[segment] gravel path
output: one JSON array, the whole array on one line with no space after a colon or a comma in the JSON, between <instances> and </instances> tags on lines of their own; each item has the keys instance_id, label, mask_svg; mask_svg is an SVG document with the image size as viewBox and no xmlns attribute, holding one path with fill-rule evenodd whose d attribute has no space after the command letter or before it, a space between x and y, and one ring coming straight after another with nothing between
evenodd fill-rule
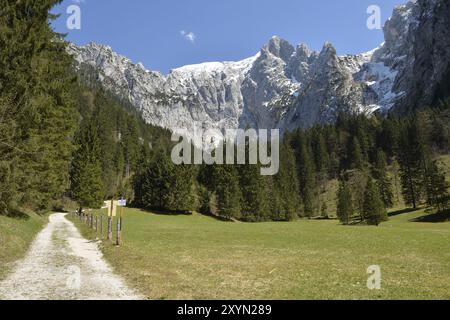
<instances>
[{"instance_id":1,"label":"gravel path","mask_svg":"<svg viewBox=\"0 0 450 320\"><path fill-rule=\"evenodd\" d=\"M121 278L114 274L110 266L105 260L96 243L84 239L71 221L65 219L65 214L58 213L50 215L48 225L38 234L25 258L18 263L13 273L6 279L0 283L0 299L7 300L112 300L132 300L142 298L133 291L127 287Z\"/></svg>"}]
</instances>

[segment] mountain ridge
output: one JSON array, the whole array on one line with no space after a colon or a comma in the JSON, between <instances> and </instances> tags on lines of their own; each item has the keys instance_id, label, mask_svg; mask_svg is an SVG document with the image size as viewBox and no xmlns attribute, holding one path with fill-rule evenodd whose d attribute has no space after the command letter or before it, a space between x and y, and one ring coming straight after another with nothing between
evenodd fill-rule
<instances>
[{"instance_id":1,"label":"mountain ridge","mask_svg":"<svg viewBox=\"0 0 450 320\"><path fill-rule=\"evenodd\" d=\"M421 98L414 91L421 79L414 79L410 72L421 68L415 64L428 58L419 56L424 50L418 51L423 41L433 39L432 35L420 38L418 34L423 28L434 29L428 25L430 20L448 19L444 16L449 6L442 0L411 0L405 5L396 7L392 16L384 26L385 42L379 47L369 52L356 55L338 55L332 44L326 42L321 51L310 50L305 43L295 47L285 40L275 36L254 56L237 62L210 62L176 68L167 75L148 70L140 63L134 64L127 58L117 54L109 47L92 43L81 48L71 44L68 49L75 58L78 67L88 65L96 70L98 82L110 92L130 101L141 114L145 121L174 131L187 130L193 132L194 126L220 130L252 127L256 128L290 130L309 127L315 124L333 121L339 112L371 114L376 111L385 112L392 110L403 112L410 107L411 101L420 100L425 104L430 103L436 87L440 86L440 69L448 68L449 60L444 54L450 51L446 45L449 40L435 39L432 45L442 47L440 68L436 70L433 64L426 72L432 79ZM438 34L447 32L440 27Z\"/></svg>"}]
</instances>

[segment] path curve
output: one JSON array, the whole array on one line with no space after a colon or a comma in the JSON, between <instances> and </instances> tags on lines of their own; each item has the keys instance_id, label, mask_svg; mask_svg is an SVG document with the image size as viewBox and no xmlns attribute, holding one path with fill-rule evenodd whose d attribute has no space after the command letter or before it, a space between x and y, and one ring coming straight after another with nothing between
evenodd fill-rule
<instances>
[{"instance_id":1,"label":"path curve","mask_svg":"<svg viewBox=\"0 0 450 320\"><path fill-rule=\"evenodd\" d=\"M127 286L121 278L114 274L111 267L105 260L96 243L89 241L82 236L72 222L66 219L65 214L61 213L55 213L50 216L48 225L38 234L25 258L18 262L12 274L0 283L0 299L7 300L129 300L142 299L139 295Z\"/></svg>"}]
</instances>

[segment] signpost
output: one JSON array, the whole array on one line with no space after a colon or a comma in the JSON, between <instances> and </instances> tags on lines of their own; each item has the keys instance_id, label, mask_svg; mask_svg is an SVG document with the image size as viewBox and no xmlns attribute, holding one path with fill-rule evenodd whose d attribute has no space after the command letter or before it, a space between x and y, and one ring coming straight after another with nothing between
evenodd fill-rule
<instances>
[{"instance_id":1,"label":"signpost","mask_svg":"<svg viewBox=\"0 0 450 320\"><path fill-rule=\"evenodd\" d=\"M117 219L117 227L116 232L117 230L116 239L116 245L119 246L120 246L121 242L121 238L122 220L122 207L124 207L128 204L127 203L126 199L121 198L118 202L119 211L119 215Z\"/></svg>"}]
</instances>

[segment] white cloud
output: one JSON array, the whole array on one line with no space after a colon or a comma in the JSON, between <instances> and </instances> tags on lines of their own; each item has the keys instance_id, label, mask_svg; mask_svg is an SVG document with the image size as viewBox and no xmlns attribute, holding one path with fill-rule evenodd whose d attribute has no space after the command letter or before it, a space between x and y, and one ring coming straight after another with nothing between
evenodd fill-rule
<instances>
[{"instance_id":1,"label":"white cloud","mask_svg":"<svg viewBox=\"0 0 450 320\"><path fill-rule=\"evenodd\" d=\"M195 43L196 37L196 35L192 32L188 32L184 30L183 30L179 32L181 33L180 34L188 41L192 43Z\"/></svg>"}]
</instances>

